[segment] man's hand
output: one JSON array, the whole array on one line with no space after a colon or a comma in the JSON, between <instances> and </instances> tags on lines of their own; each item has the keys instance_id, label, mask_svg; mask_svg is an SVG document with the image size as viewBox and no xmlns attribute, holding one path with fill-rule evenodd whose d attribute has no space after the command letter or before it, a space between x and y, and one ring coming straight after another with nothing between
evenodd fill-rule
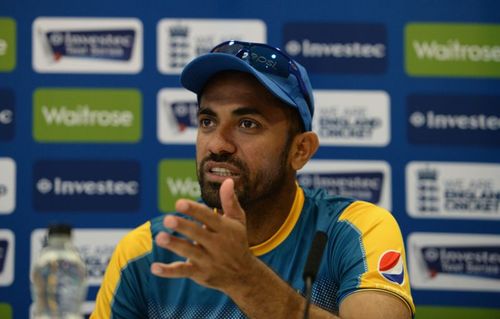
<instances>
[{"instance_id":1,"label":"man's hand","mask_svg":"<svg viewBox=\"0 0 500 319\"><path fill-rule=\"evenodd\" d=\"M177 211L193 218L197 222L188 220L184 218L170 215L165 217L163 222L164 226L184 235L186 239L173 236L165 232L159 233L156 238L156 244L160 247L167 249L187 259L183 262L174 262L169 264L159 263L153 263L150 270L157 276L168 278L189 278L201 285L223 291L240 284L246 274L250 274L253 265L258 262L249 249L248 244L245 213L239 204L234 191L234 181L228 178L221 184L220 193L223 215L217 214L210 208L202 204L189 200L182 199L177 201L176 206Z\"/></svg>"}]
</instances>

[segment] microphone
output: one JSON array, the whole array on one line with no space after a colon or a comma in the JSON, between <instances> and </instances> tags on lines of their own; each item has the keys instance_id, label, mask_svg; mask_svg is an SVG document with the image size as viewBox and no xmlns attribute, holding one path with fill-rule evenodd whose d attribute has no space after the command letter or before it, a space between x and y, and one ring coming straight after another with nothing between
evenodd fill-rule
<instances>
[{"instance_id":1,"label":"microphone","mask_svg":"<svg viewBox=\"0 0 500 319\"><path fill-rule=\"evenodd\" d=\"M312 285L316 277L320 264L326 244L328 238L325 232L321 231L316 231L307 259L306 264L304 268L303 274L303 278L305 283L305 287L306 301L303 318L308 319L312 292Z\"/></svg>"}]
</instances>

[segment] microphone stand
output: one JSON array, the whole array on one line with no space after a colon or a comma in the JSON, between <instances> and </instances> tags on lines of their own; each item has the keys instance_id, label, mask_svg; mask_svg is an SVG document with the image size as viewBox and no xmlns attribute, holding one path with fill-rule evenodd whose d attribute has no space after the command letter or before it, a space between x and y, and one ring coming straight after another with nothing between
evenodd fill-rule
<instances>
[{"instance_id":1,"label":"microphone stand","mask_svg":"<svg viewBox=\"0 0 500 319\"><path fill-rule=\"evenodd\" d=\"M304 312L303 319L308 319L312 293L312 283L313 281L311 277L309 276L308 276L305 281L305 287L306 299L305 308Z\"/></svg>"},{"instance_id":2,"label":"microphone stand","mask_svg":"<svg viewBox=\"0 0 500 319\"><path fill-rule=\"evenodd\" d=\"M309 315L309 310L311 301L312 293L312 285L314 281L320 265L326 243L328 239L326 233L321 231L317 231L312 242L311 246L303 273L303 278L305 282L305 286L306 302L305 306L303 319L308 319Z\"/></svg>"}]
</instances>

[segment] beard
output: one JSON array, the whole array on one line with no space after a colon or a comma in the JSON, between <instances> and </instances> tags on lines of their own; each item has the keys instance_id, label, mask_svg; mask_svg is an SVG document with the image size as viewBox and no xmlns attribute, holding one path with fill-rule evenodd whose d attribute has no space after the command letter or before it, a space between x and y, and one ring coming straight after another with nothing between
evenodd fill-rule
<instances>
[{"instance_id":1,"label":"beard","mask_svg":"<svg viewBox=\"0 0 500 319\"><path fill-rule=\"evenodd\" d=\"M245 163L232 154L225 153L221 154L211 154L202 159L197 166L197 174L203 201L210 207L221 209L221 204L219 192L221 183L210 182L206 181L204 171L205 164L209 161L218 162L222 162L230 164L239 169L239 183L235 185L235 193L242 208L246 210L254 203L262 201L270 198L274 200L276 196L284 186L289 176L289 171L287 162L289 150L291 145L291 138L289 137L286 142L284 148L279 156L279 160L274 162L275 166L270 166L256 172L252 176L249 168Z\"/></svg>"}]
</instances>

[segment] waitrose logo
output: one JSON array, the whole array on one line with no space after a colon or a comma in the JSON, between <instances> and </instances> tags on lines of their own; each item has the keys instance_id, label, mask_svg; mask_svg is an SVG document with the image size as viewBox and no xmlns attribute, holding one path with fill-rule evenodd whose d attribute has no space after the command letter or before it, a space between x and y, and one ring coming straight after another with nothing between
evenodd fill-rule
<instances>
[{"instance_id":1,"label":"waitrose logo","mask_svg":"<svg viewBox=\"0 0 500 319\"><path fill-rule=\"evenodd\" d=\"M406 70L410 75L419 76L451 76L486 77L500 77L500 37L500 25L486 24L429 24L411 23L406 26L405 30Z\"/></svg>"},{"instance_id":2,"label":"waitrose logo","mask_svg":"<svg viewBox=\"0 0 500 319\"><path fill-rule=\"evenodd\" d=\"M8 72L12 71L15 67L16 63L16 21L10 18L0 18L0 72Z\"/></svg>"},{"instance_id":3,"label":"waitrose logo","mask_svg":"<svg viewBox=\"0 0 500 319\"><path fill-rule=\"evenodd\" d=\"M175 203L177 199L184 198L195 200L200 199L200 188L196 173L196 164L194 159L189 160L162 160L159 165L159 210L163 212L171 212L175 210Z\"/></svg>"},{"instance_id":4,"label":"waitrose logo","mask_svg":"<svg viewBox=\"0 0 500 319\"><path fill-rule=\"evenodd\" d=\"M142 99L139 91L132 89L102 89L98 90L80 89L39 89L35 91L33 100L34 128L34 136L37 141L45 142L135 142L141 138L142 107Z\"/></svg>"}]
</instances>

